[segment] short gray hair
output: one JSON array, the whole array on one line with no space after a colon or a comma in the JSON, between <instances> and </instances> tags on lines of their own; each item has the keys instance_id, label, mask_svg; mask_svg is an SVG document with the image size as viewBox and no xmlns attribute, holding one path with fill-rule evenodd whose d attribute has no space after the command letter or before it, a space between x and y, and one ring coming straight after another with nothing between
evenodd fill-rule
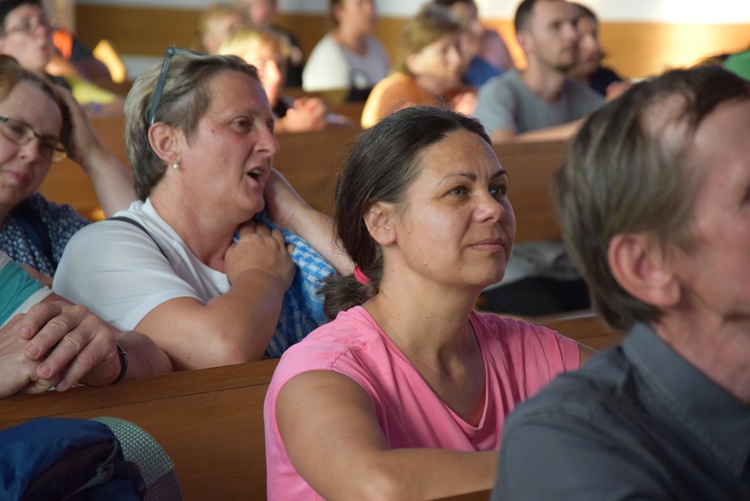
<instances>
[{"instance_id":1,"label":"short gray hair","mask_svg":"<svg viewBox=\"0 0 750 501\"><path fill-rule=\"evenodd\" d=\"M657 308L630 295L617 283L609 267L608 250L611 239L621 233L647 233L666 251L672 248L689 249L693 241L692 219L700 169L686 155L691 139L701 122L719 105L728 101L750 99L750 84L720 67L708 66L687 70L672 70L657 78L634 85L619 98L594 113L569 143L564 163L557 176L554 189L565 242L571 257L588 284L593 304L610 325L625 331L636 321L653 322L662 314ZM665 115L665 102L675 103L675 98L679 108ZM655 126L655 115L662 119L662 127Z\"/></svg>"},{"instance_id":2,"label":"short gray hair","mask_svg":"<svg viewBox=\"0 0 750 501\"><path fill-rule=\"evenodd\" d=\"M181 51L173 55L167 69L168 73L158 107L155 111L154 122L161 122L179 129L188 137L195 131L199 120L211 103L209 84L217 74L226 71L237 71L248 75L259 82L256 68L244 62L241 58L234 56L211 56ZM133 170L136 193L141 200L145 200L164 175L167 165L152 149L149 141L148 132L151 125L149 116L154 92L162 65L160 64L151 68L137 78L128 94L125 105L126 128L125 135L127 154Z\"/></svg>"}]
</instances>

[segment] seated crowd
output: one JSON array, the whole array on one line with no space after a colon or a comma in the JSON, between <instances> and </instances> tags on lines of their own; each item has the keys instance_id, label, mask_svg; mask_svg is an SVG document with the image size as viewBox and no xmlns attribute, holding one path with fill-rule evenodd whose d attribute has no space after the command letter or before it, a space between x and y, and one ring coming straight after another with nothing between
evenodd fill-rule
<instances>
[{"instance_id":1,"label":"seated crowd","mask_svg":"<svg viewBox=\"0 0 750 501\"><path fill-rule=\"evenodd\" d=\"M266 396L264 413L268 499L431 499L490 489L494 499L750 499L750 445L734 438L750 431L750 380L743 260L747 254L749 164L743 149L750 136L750 83L717 65L674 71L631 85L603 66L596 15L587 7L562 0L522 0L515 15L516 37L528 63L517 70L501 37L480 27L475 1L430 1L404 24L393 69L382 45L372 36L376 15L372 0L330 0L333 25L304 63L295 37L274 24L276 1L246 0L248 11L212 5L201 20L201 53L174 47L135 80L121 107L130 169L103 147L73 86L49 78L50 48L30 59L13 37L52 37L39 0L0 2L0 293L0 396L115 384L124 379L280 358ZM333 123L326 101L314 95L287 97L290 82L310 92L345 88L350 100L363 101L362 127L337 176L333 218L314 210L274 166L278 133L324 131ZM537 139L569 141L564 164L553 182L564 241L514 243L513 185L492 144ZM89 176L108 220L91 223L68 206L48 202L37 190L55 161L66 155ZM629 333L622 346L599 353L527 318L592 307L608 324Z\"/></svg>"}]
</instances>

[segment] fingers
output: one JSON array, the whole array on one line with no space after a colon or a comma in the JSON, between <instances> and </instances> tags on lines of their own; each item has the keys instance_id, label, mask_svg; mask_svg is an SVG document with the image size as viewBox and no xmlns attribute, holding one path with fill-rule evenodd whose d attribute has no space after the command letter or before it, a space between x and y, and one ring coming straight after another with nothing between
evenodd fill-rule
<instances>
[{"instance_id":1,"label":"fingers","mask_svg":"<svg viewBox=\"0 0 750 501\"><path fill-rule=\"evenodd\" d=\"M89 373L92 369L100 364L104 365L101 381L96 381L97 384L107 384L115 378L119 369L116 363L118 357L116 347L115 335L117 331L111 326L83 308L80 317L75 325L65 326L69 330L39 366L36 372L40 379L52 378L56 375L60 374L60 380L55 388L62 391L72 386ZM54 319L49 323L54 323L58 319Z\"/></svg>"},{"instance_id":2,"label":"fingers","mask_svg":"<svg viewBox=\"0 0 750 501\"><path fill-rule=\"evenodd\" d=\"M59 302L42 302L31 307L23 316L18 318L18 332L23 339L30 339L35 338L51 319L61 314L63 310L63 303ZM43 336L38 339L34 339L29 348L35 353L29 352L32 356L38 357L44 354L46 351L57 343L64 333L54 339ZM47 331L48 336L52 331Z\"/></svg>"},{"instance_id":3,"label":"fingers","mask_svg":"<svg viewBox=\"0 0 750 501\"><path fill-rule=\"evenodd\" d=\"M244 238L252 235L256 235L260 237L272 237L280 246L285 246L285 238L282 232L277 229L272 229L265 224L251 220L239 226L239 237L240 241Z\"/></svg>"}]
</instances>

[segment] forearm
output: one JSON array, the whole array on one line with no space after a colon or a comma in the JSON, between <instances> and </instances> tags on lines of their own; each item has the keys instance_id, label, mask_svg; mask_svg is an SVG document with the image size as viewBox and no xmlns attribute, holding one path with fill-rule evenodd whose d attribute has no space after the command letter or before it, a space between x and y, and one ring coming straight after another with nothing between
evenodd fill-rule
<instances>
[{"instance_id":1,"label":"forearm","mask_svg":"<svg viewBox=\"0 0 750 501\"><path fill-rule=\"evenodd\" d=\"M126 331L117 337L117 342L120 346L127 354L127 371L124 376L124 379L128 379L144 377L170 372L173 370L171 362L165 352L157 346L155 342L145 335L132 331Z\"/></svg>"},{"instance_id":2,"label":"forearm","mask_svg":"<svg viewBox=\"0 0 750 501\"><path fill-rule=\"evenodd\" d=\"M215 328L221 331L224 338L224 352L230 357L241 357L233 363L261 359L273 335L281 313L281 307L287 287L275 276L255 270L243 273L237 278L228 292L211 300L207 306L208 313L216 323Z\"/></svg>"},{"instance_id":3,"label":"forearm","mask_svg":"<svg viewBox=\"0 0 750 501\"><path fill-rule=\"evenodd\" d=\"M276 280L271 279L267 274L246 272L238 277L229 291L204 304L194 298L175 298L155 308L134 329L146 334L167 353L175 370L190 370L241 363L261 359L278 323L285 288Z\"/></svg>"},{"instance_id":4,"label":"forearm","mask_svg":"<svg viewBox=\"0 0 750 501\"><path fill-rule=\"evenodd\" d=\"M81 160L80 164L91 180L103 210L107 218L120 210L127 209L136 198L132 172L126 167L110 152L103 147L91 149Z\"/></svg>"},{"instance_id":5,"label":"forearm","mask_svg":"<svg viewBox=\"0 0 750 501\"><path fill-rule=\"evenodd\" d=\"M348 498L408 500L415 499L434 499L458 495L476 491L491 489L494 485L497 467L498 452L465 452L442 449L398 449L380 452L372 460L363 462L361 474L336 476L340 479L351 479L351 483L345 481L349 488L339 491L342 499ZM338 497L334 495L329 500Z\"/></svg>"},{"instance_id":6,"label":"forearm","mask_svg":"<svg viewBox=\"0 0 750 501\"><path fill-rule=\"evenodd\" d=\"M329 217L313 209L305 210L294 227L289 229L303 238L327 260L328 260L338 273L343 274L351 273L354 267L353 263L349 257L345 252L339 241L336 237L333 222Z\"/></svg>"}]
</instances>

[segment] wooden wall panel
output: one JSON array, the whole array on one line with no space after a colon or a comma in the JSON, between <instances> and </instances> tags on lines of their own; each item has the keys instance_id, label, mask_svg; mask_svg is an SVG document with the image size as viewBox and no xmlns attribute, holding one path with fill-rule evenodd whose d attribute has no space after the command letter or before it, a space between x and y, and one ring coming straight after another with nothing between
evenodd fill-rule
<instances>
[{"instance_id":1,"label":"wooden wall panel","mask_svg":"<svg viewBox=\"0 0 750 501\"><path fill-rule=\"evenodd\" d=\"M750 24L721 24L705 25L632 22L604 22L600 30L603 44L610 54L606 62L625 76L635 78L656 74L667 68L688 65L713 54L736 51L750 45ZM175 44L182 47L190 47L193 42L199 14L199 10L134 7L101 6L85 4L76 6L78 36L91 47L104 38L109 39L122 54L153 56L160 56L169 45ZM279 23L296 34L305 53L309 54L315 44L332 26L327 15L288 14L280 16ZM383 43L394 60L398 36L405 18L381 17L374 33ZM488 20L486 24L500 31L508 44L514 57L521 67L525 64L523 55L516 43L511 20Z\"/></svg>"}]
</instances>

